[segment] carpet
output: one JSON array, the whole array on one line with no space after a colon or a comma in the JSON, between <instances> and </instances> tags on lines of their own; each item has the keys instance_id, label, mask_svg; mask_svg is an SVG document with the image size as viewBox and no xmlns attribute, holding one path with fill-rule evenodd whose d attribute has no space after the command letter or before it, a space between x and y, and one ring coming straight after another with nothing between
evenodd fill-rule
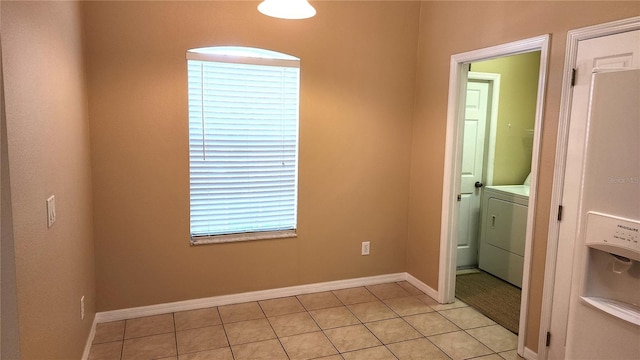
<instances>
[{"instance_id":1,"label":"carpet","mask_svg":"<svg viewBox=\"0 0 640 360\"><path fill-rule=\"evenodd\" d=\"M480 312L505 328L516 334L518 333L521 293L521 289L489 274L481 271L477 272L458 274L456 277L456 283L455 294L457 298L471 306Z\"/></svg>"}]
</instances>

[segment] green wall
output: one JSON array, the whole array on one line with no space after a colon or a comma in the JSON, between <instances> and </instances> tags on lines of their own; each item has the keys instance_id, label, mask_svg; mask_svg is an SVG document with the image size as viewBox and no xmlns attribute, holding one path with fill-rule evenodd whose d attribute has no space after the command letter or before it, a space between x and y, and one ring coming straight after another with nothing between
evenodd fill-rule
<instances>
[{"instance_id":1,"label":"green wall","mask_svg":"<svg viewBox=\"0 0 640 360\"><path fill-rule=\"evenodd\" d=\"M471 67L471 71L476 72L497 73L501 75L500 84L500 94L497 123L493 181L493 185L499 185L522 184L531 169L532 148L536 106L540 59L540 51L533 52L474 63Z\"/></svg>"}]
</instances>

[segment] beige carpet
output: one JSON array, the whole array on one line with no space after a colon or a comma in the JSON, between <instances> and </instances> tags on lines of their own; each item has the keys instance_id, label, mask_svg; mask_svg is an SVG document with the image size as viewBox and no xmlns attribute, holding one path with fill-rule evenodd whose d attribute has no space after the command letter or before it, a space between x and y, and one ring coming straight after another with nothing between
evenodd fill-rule
<instances>
[{"instance_id":1,"label":"beige carpet","mask_svg":"<svg viewBox=\"0 0 640 360\"><path fill-rule=\"evenodd\" d=\"M479 271L480 272L460 273L456 275L456 297L462 301L473 307L497 323L516 334L518 333L519 318L521 291L518 287L512 285L485 272Z\"/></svg>"}]
</instances>

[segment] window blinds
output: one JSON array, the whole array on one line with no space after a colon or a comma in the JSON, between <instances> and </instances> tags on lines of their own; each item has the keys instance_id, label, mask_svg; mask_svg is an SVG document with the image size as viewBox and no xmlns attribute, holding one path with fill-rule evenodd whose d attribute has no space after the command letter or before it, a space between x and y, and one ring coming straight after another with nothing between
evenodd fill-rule
<instances>
[{"instance_id":1,"label":"window blinds","mask_svg":"<svg viewBox=\"0 0 640 360\"><path fill-rule=\"evenodd\" d=\"M298 105L299 93L299 67L249 64L243 63L195 60L188 60L189 142L190 170L190 210L192 239L219 235L288 230L296 229L297 197Z\"/></svg>"}]
</instances>

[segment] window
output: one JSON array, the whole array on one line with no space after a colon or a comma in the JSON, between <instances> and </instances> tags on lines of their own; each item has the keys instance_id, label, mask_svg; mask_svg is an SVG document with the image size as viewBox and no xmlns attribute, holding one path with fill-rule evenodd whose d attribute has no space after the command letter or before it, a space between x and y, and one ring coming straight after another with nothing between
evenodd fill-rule
<instances>
[{"instance_id":1,"label":"window","mask_svg":"<svg viewBox=\"0 0 640 360\"><path fill-rule=\"evenodd\" d=\"M192 244L224 242L287 237L295 237L297 214L297 176L299 85L299 59L288 55L266 50L240 47L212 47L187 51L189 124L190 196L190 227Z\"/></svg>"}]
</instances>

